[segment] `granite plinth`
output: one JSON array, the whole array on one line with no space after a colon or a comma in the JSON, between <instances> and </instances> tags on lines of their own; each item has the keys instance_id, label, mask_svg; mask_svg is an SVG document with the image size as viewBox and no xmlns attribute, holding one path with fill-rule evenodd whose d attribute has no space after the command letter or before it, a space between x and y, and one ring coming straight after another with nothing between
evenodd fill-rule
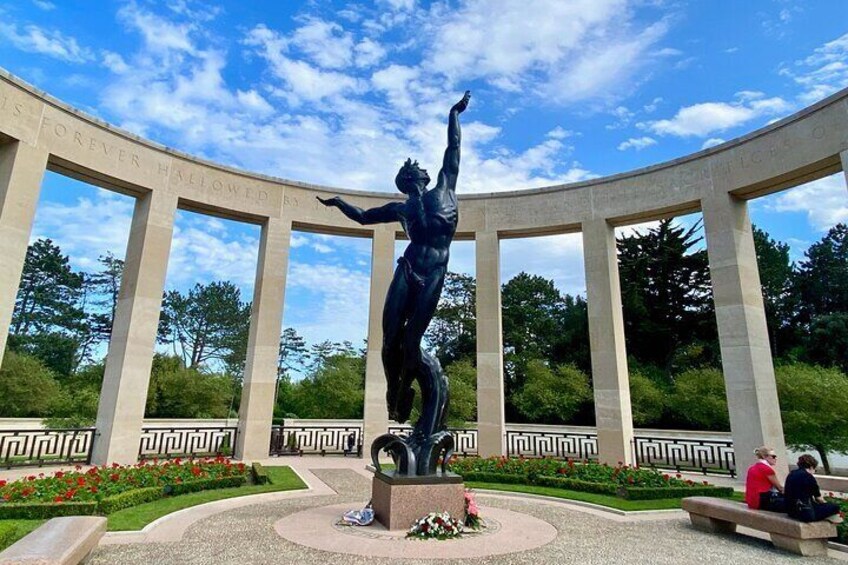
<instances>
[{"instance_id":1,"label":"granite plinth","mask_svg":"<svg viewBox=\"0 0 848 565\"><path fill-rule=\"evenodd\" d=\"M396 476L392 473L377 472L374 476L372 487L372 503L376 520L389 530L408 529L417 520L432 512L446 512L460 521L464 520L465 514L464 484L460 476L448 473L421 477Z\"/></svg>"}]
</instances>

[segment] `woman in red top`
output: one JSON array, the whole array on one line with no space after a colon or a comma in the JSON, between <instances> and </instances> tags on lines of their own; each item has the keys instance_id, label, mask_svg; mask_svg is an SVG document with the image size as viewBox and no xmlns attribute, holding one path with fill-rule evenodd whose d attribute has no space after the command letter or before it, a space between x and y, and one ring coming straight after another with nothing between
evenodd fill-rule
<instances>
[{"instance_id":1,"label":"woman in red top","mask_svg":"<svg viewBox=\"0 0 848 565\"><path fill-rule=\"evenodd\" d=\"M747 470L745 494L746 502L749 508L779 512L785 512L785 503L783 497L783 488L773 468L776 462L776 455L771 448L763 446L753 450L758 460Z\"/></svg>"}]
</instances>

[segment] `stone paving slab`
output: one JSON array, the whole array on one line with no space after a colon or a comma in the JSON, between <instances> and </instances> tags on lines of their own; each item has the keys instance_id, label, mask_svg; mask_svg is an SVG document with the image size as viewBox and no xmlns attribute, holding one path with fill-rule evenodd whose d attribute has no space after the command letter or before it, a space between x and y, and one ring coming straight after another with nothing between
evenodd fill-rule
<instances>
[{"instance_id":1,"label":"stone paving slab","mask_svg":"<svg viewBox=\"0 0 848 565\"><path fill-rule=\"evenodd\" d=\"M328 458L317 468L310 468L306 462L286 461L300 473L311 471L311 487L316 488L323 483L322 494L287 498L229 509L198 519L186 528L179 541L102 545L96 549L89 563L93 565L176 564L276 564L388 565L402 562L416 565L428 563L443 565L454 560L432 559L420 551L406 557L371 557L319 550L285 539L273 528L276 523L299 512L334 505L344 508L361 508L370 495L368 473L361 469L362 463ZM474 565L506 564L577 563L584 565L619 563L650 564L708 563L729 563L764 564L799 563L796 556L774 549L768 541L741 535L719 536L695 531L683 512L662 512L634 515L612 514L596 508L585 508L561 501L523 498L478 492L478 502L485 507L524 514L552 525L557 534L552 541L535 549L504 555L461 559L462 563ZM804 563L837 563L831 558L809 558ZM449 544L453 541L427 541L418 546L424 550L431 544ZM348 547L357 541L351 538ZM839 558L835 551L830 555Z\"/></svg>"}]
</instances>

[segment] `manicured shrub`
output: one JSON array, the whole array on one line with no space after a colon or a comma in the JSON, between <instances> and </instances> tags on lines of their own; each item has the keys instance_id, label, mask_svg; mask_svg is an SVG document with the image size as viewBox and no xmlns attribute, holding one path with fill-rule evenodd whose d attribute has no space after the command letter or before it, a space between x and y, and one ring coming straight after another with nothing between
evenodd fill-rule
<instances>
[{"instance_id":1,"label":"manicured shrub","mask_svg":"<svg viewBox=\"0 0 848 565\"><path fill-rule=\"evenodd\" d=\"M631 500L651 500L667 498L680 498L694 496L731 497L734 491L732 487L726 487L708 486L704 486L656 488L654 487L619 487L618 496Z\"/></svg>"},{"instance_id":2,"label":"manicured shrub","mask_svg":"<svg viewBox=\"0 0 848 565\"><path fill-rule=\"evenodd\" d=\"M13 503L0 504L0 520L9 519L22 519L29 520L46 519L55 517L81 515L97 515L98 502L90 501L88 502L73 502L60 504L50 503L25 503L21 504Z\"/></svg>"},{"instance_id":3,"label":"manicured shrub","mask_svg":"<svg viewBox=\"0 0 848 565\"><path fill-rule=\"evenodd\" d=\"M98 514L107 515L119 510L142 504L156 500L165 496L163 487L147 487L120 493L101 500L98 506Z\"/></svg>"},{"instance_id":4,"label":"manicured shrub","mask_svg":"<svg viewBox=\"0 0 848 565\"><path fill-rule=\"evenodd\" d=\"M266 484L270 482L267 472L261 464L255 461L252 465L251 470L253 481L254 483L259 485Z\"/></svg>"},{"instance_id":5,"label":"manicured shrub","mask_svg":"<svg viewBox=\"0 0 848 565\"><path fill-rule=\"evenodd\" d=\"M674 477L651 468L642 468L626 465L611 466L594 462L578 462L549 458L536 459L497 457L485 459L470 457L462 459L454 459L451 463L451 470L469 481L489 482L515 484L531 484L638 499L675 498L699 494L715 496L731 496L732 488L718 489L705 483L700 484L690 480L684 480L678 473Z\"/></svg>"}]
</instances>

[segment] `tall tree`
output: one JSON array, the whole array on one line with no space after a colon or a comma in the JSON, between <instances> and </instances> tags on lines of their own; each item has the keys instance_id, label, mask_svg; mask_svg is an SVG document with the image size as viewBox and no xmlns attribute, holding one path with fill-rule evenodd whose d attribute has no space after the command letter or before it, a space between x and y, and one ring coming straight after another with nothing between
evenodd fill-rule
<instances>
[{"instance_id":1,"label":"tall tree","mask_svg":"<svg viewBox=\"0 0 848 565\"><path fill-rule=\"evenodd\" d=\"M425 336L427 342L434 350L442 365L446 366L460 359L474 357L476 352L476 282L473 277L461 273L447 272L441 298Z\"/></svg>"},{"instance_id":2,"label":"tall tree","mask_svg":"<svg viewBox=\"0 0 848 565\"><path fill-rule=\"evenodd\" d=\"M206 285L198 283L185 294L175 291L170 291L165 294L159 328L159 338L160 342L172 345L175 352L181 356L187 367L195 368L214 360L223 361L243 344L240 343L246 338L250 315L250 305L241 301L240 289L229 282L213 282Z\"/></svg>"},{"instance_id":3,"label":"tall tree","mask_svg":"<svg viewBox=\"0 0 848 565\"><path fill-rule=\"evenodd\" d=\"M98 260L101 266L100 270L87 276L85 282L90 291L94 296L90 303L93 310L89 316L93 330L100 340L106 340L110 338L117 305L124 266L124 261L116 258L110 250L105 255L101 255Z\"/></svg>"},{"instance_id":4,"label":"tall tree","mask_svg":"<svg viewBox=\"0 0 848 565\"><path fill-rule=\"evenodd\" d=\"M673 219L665 219L643 234L618 237L619 267L627 349L641 361L654 364L670 372L676 351L694 340L716 343L715 319L711 307L711 288L706 250L699 248L701 221L688 228L674 224Z\"/></svg>"},{"instance_id":5,"label":"tall tree","mask_svg":"<svg viewBox=\"0 0 848 565\"><path fill-rule=\"evenodd\" d=\"M25 336L39 333L68 330L74 327L84 316L77 306L84 278L79 274L73 272L67 256L62 254L61 249L49 239L40 239L31 244L28 248L12 319L11 334L18 336Z\"/></svg>"},{"instance_id":6,"label":"tall tree","mask_svg":"<svg viewBox=\"0 0 848 565\"><path fill-rule=\"evenodd\" d=\"M565 306L564 300L552 281L539 276L521 272L502 286L502 307L504 358L506 378L505 383L505 394L510 397L523 386L525 369L531 360L551 360L555 345L562 335Z\"/></svg>"},{"instance_id":7,"label":"tall tree","mask_svg":"<svg viewBox=\"0 0 848 565\"><path fill-rule=\"evenodd\" d=\"M73 272L67 256L62 254L61 249L49 239L38 239L28 249L12 319L9 343L10 347L33 355L40 359L58 376L67 376L75 370L79 362L80 341L87 335L86 319L80 303L83 298L83 274Z\"/></svg>"},{"instance_id":8,"label":"tall tree","mask_svg":"<svg viewBox=\"0 0 848 565\"><path fill-rule=\"evenodd\" d=\"M776 356L781 356L795 343L793 326L791 319L790 293L793 273L793 266L789 258L789 245L775 240L764 231L754 226L753 235L764 304L772 352Z\"/></svg>"}]
</instances>

